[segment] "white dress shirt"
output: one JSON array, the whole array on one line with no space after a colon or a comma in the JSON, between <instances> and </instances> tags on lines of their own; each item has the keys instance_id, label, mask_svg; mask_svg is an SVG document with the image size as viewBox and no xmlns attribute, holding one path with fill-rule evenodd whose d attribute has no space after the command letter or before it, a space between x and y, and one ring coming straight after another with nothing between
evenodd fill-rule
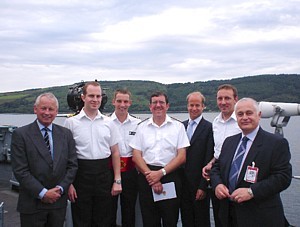
<instances>
[{"instance_id":1,"label":"white dress shirt","mask_svg":"<svg viewBox=\"0 0 300 227\"><path fill-rule=\"evenodd\" d=\"M101 159L108 158L111 154L111 147L117 144L121 141L121 137L118 130L115 125L110 118L102 114L101 114L99 110L97 116L93 120L88 117L82 108L79 114L69 118L65 122L65 127L69 128L72 131L76 144L77 155L78 159L88 159L86 160Z\"/></svg>"},{"instance_id":2,"label":"white dress shirt","mask_svg":"<svg viewBox=\"0 0 300 227\"><path fill-rule=\"evenodd\" d=\"M237 123L236 117L234 112L233 112L230 118L228 118L225 122L222 117L222 113L219 114L214 120L212 124L213 128L213 134L215 146L214 147L214 156L217 160L218 159L221 152L221 150L224 140L229 136L231 136L240 133L241 131Z\"/></svg>"},{"instance_id":3,"label":"white dress shirt","mask_svg":"<svg viewBox=\"0 0 300 227\"><path fill-rule=\"evenodd\" d=\"M167 115L164 123L160 126L154 123L152 117L140 123L138 126L136 134L133 138L129 144L132 148L136 149L142 152L142 156L146 163L151 165L158 166L165 166L173 159L177 156L177 149L188 147L190 144L184 126L181 122L171 118Z\"/></svg>"},{"instance_id":4,"label":"white dress shirt","mask_svg":"<svg viewBox=\"0 0 300 227\"><path fill-rule=\"evenodd\" d=\"M134 136L136 132L138 124L142 121L141 120L128 114L127 119L122 123L119 121L115 113L114 112L111 116L111 119L116 126L119 130L122 139L118 145L119 145L120 155L120 157L132 157L132 149L129 145L129 143Z\"/></svg>"}]
</instances>

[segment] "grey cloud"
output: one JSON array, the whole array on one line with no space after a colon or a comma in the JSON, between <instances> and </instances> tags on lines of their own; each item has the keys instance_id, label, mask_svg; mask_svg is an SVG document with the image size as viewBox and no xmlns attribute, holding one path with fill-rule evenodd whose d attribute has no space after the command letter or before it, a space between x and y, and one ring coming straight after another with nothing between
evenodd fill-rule
<instances>
[{"instance_id":1,"label":"grey cloud","mask_svg":"<svg viewBox=\"0 0 300 227\"><path fill-rule=\"evenodd\" d=\"M104 75L112 80L129 79L139 79L152 80L163 83L182 82L191 82L201 80L220 79L264 73L299 73L299 57L300 29L299 2L290 0L286 1L206 1L192 0L188 1L170 0L138 1L134 0L122 1L115 0L101 1L31 1L20 1L13 0L0 2L0 73L11 77L4 83L0 84L0 91L15 90L38 87L70 84L82 80L91 80L90 75ZM162 13L172 9L178 9L178 18L167 17L166 25L178 27L178 34L173 34L176 30L159 34L159 23L154 27L150 24L141 27L140 21L152 17L163 20ZM186 14L180 14L180 9L202 9L203 15L185 25L191 27L186 34L179 31L185 28L176 23L185 19ZM35 78L41 74L53 78L50 84L38 84ZM16 87L14 81L18 81L26 76L28 78L25 83L20 83L20 87ZM139 36L137 40L130 36L132 32ZM129 31L123 28L123 24L131 29ZM108 28L115 28L108 33ZM122 33L116 29L123 29Z\"/></svg>"}]
</instances>

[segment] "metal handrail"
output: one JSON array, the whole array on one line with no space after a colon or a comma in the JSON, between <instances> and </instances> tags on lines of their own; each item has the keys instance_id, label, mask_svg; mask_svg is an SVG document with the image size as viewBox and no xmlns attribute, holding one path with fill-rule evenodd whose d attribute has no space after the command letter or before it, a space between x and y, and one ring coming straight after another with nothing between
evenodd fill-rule
<instances>
[{"instance_id":1,"label":"metal handrail","mask_svg":"<svg viewBox=\"0 0 300 227\"><path fill-rule=\"evenodd\" d=\"M0 227L4 227L4 202L1 202L0 205Z\"/></svg>"}]
</instances>

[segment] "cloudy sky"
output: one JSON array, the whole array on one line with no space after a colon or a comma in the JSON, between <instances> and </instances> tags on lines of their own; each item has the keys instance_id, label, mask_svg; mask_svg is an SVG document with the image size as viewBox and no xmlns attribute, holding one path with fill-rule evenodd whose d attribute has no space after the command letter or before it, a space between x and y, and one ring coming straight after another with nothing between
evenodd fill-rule
<instances>
[{"instance_id":1,"label":"cloudy sky","mask_svg":"<svg viewBox=\"0 0 300 227\"><path fill-rule=\"evenodd\" d=\"M150 80L167 84L176 83L215 80L263 74L300 73L300 0L227 0L82 0L0 0L0 92L17 91L34 88L68 85L85 80Z\"/></svg>"}]
</instances>

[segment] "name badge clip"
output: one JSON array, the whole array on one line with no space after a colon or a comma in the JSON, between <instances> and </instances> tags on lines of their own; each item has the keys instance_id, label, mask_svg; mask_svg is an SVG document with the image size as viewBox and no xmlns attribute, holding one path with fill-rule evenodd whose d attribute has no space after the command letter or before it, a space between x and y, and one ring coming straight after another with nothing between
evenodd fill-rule
<instances>
[{"instance_id":1,"label":"name badge clip","mask_svg":"<svg viewBox=\"0 0 300 227\"><path fill-rule=\"evenodd\" d=\"M255 163L253 160L252 165L253 166L247 166L247 168L244 179L245 181L251 183L255 183L257 182L257 178L259 170L259 168L257 167L255 167Z\"/></svg>"}]
</instances>

